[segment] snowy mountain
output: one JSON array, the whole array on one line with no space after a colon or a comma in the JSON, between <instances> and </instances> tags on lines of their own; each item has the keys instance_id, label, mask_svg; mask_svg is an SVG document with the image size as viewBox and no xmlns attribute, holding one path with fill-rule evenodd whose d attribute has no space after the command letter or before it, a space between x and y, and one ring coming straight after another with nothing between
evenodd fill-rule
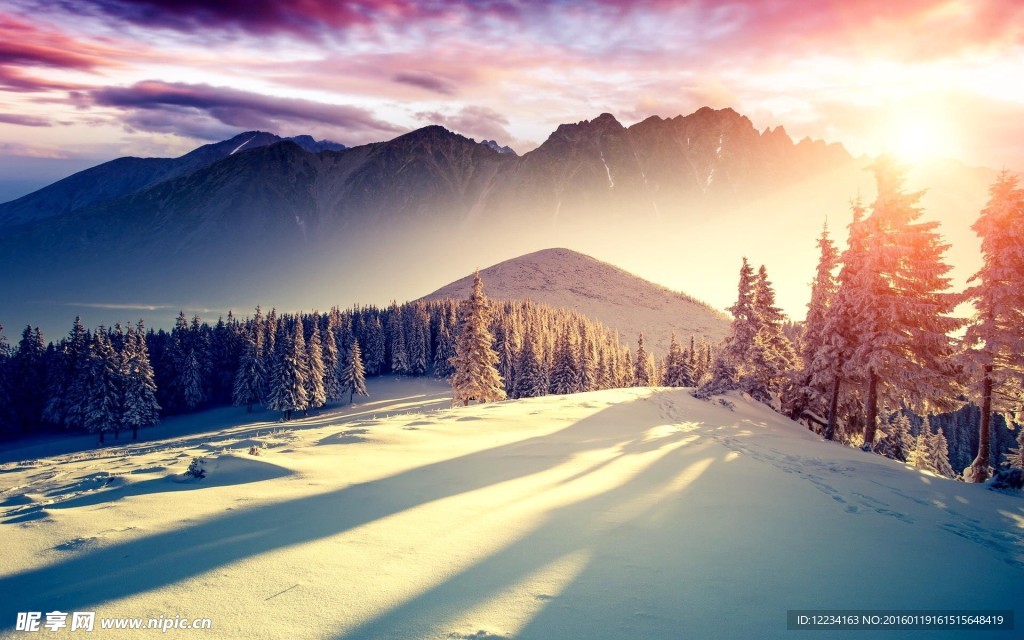
<instances>
[{"instance_id":1,"label":"snowy mountain","mask_svg":"<svg viewBox=\"0 0 1024 640\"><path fill-rule=\"evenodd\" d=\"M511 147L507 146L502 146L498 144L495 140L484 140L479 143L499 153L504 154L517 155L515 151Z\"/></svg>"},{"instance_id":2,"label":"snowy mountain","mask_svg":"<svg viewBox=\"0 0 1024 640\"><path fill-rule=\"evenodd\" d=\"M44 188L10 202L0 204L0 228L38 221L85 208L154 186L194 172L239 152L259 148L285 140L291 140L310 153L326 150L336 151L344 149L344 145L325 140L317 142L309 135L286 138L262 131L250 131L221 142L202 146L178 158L147 158L125 157L113 160L72 175Z\"/></svg>"},{"instance_id":3,"label":"snowy mountain","mask_svg":"<svg viewBox=\"0 0 1024 640\"><path fill-rule=\"evenodd\" d=\"M634 346L639 332L644 330L647 347L660 357L667 353L671 333L675 332L680 345L684 347L691 336L702 337L712 344L717 344L729 333L730 321L724 314L682 293L674 292L589 256L563 248L543 250L505 261L480 271L487 296L494 300L529 300L555 307L570 308L619 332L623 343ZM426 300L449 298L466 299L472 289L473 275L469 275L426 296Z\"/></svg>"},{"instance_id":4,"label":"snowy mountain","mask_svg":"<svg viewBox=\"0 0 1024 640\"><path fill-rule=\"evenodd\" d=\"M816 259L815 239L826 217L840 230L848 218L848 200L859 192L870 198L872 179L839 145L793 140L780 128L758 132L748 119L731 110L702 109L686 117L650 118L627 128L610 115L559 127L539 148L523 155L506 154L435 125L383 142L342 149L301 136L291 141L255 131L174 159L120 159L78 174L0 207L1 323L6 326L41 325L48 337L64 333L77 313L91 325L135 318L138 310L161 309L145 319L166 324L180 307L214 315L261 305L293 309L411 299L482 264L491 264L551 246L566 246L604 258L650 280L660 281L724 309L735 296L706 274L735 273L742 255L767 266L779 290L779 303L799 315ZM957 223L949 239L971 257L977 245L968 223L985 202L987 183L972 180L931 183L925 204L934 215ZM791 241L764 243L765 229L785 229Z\"/></svg>"},{"instance_id":5,"label":"snowy mountain","mask_svg":"<svg viewBox=\"0 0 1024 640\"><path fill-rule=\"evenodd\" d=\"M108 618L210 618L214 638L286 637L358 639L551 639L793 638L786 624L788 610L1015 610L1024 600L1024 499L920 472L900 463L822 440L761 404L731 395L736 410L692 398L685 390L621 389L449 409L451 390L438 380L377 378L365 404L325 409L320 415L282 425L268 412L249 416L237 407L172 418L142 433L145 441L95 449L95 436L76 436L0 453L0 528L4 532L5 561L0 569L0 636L14 638L18 611L95 611L97 634ZM949 631L869 631L865 637L1003 637L986 629ZM203 479L182 475L196 456L205 459Z\"/></svg>"}]
</instances>

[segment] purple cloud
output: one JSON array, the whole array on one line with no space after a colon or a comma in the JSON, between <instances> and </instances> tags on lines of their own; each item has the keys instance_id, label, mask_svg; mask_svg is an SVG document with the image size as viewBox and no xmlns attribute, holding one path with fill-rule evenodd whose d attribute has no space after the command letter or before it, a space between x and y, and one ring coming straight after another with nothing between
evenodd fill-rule
<instances>
[{"instance_id":1,"label":"purple cloud","mask_svg":"<svg viewBox=\"0 0 1024 640\"><path fill-rule=\"evenodd\" d=\"M376 118L367 110L351 106L326 104L307 100L273 97L235 89L200 84L168 83L157 81L143 81L128 87L109 87L73 95L80 104L120 108L128 112L125 121L128 127L152 131L181 130L176 126L188 121L188 117L199 116L205 120L182 134L215 139L221 135L214 125L218 123L236 128L278 131L307 128L311 125L325 127L344 133L346 140L368 140L401 132L406 129Z\"/></svg>"},{"instance_id":2,"label":"purple cloud","mask_svg":"<svg viewBox=\"0 0 1024 640\"><path fill-rule=\"evenodd\" d=\"M4 114L0 113L0 123L4 123L32 127L49 127L53 124L47 119L33 116L14 114Z\"/></svg>"},{"instance_id":3,"label":"purple cloud","mask_svg":"<svg viewBox=\"0 0 1024 640\"><path fill-rule=\"evenodd\" d=\"M413 72L400 72L394 75L392 79L396 82L421 88L444 95L455 95L458 91L456 85L449 81L429 74Z\"/></svg>"}]
</instances>

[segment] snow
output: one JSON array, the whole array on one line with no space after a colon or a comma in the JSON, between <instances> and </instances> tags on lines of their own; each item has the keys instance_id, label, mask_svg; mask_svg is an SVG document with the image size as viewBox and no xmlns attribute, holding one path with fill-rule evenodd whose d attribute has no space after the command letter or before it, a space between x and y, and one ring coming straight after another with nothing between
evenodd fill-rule
<instances>
[{"instance_id":1,"label":"snow","mask_svg":"<svg viewBox=\"0 0 1024 640\"><path fill-rule=\"evenodd\" d=\"M609 184L609 189L614 188L614 183L610 169L606 161L602 150L599 150L601 160L606 170L608 180Z\"/></svg>"},{"instance_id":2,"label":"snow","mask_svg":"<svg viewBox=\"0 0 1024 640\"><path fill-rule=\"evenodd\" d=\"M173 419L142 433L146 442L74 453L78 440L59 441L47 455L39 444L5 453L0 475L0 525L6 545L0 578L2 630L11 638L17 611L96 611L98 617L211 617L214 638L771 638L786 637L787 609L1012 609L1024 601L1024 498L931 476L875 455L823 441L799 425L742 396L729 397L736 410L694 399L685 390L624 389L450 408L450 390L439 380L383 378L370 380L371 399L283 425L268 414L224 409ZM205 479L181 476L195 456L207 458ZM909 631L901 637L924 638L929 634Z\"/></svg>"},{"instance_id":3,"label":"snow","mask_svg":"<svg viewBox=\"0 0 1024 640\"><path fill-rule=\"evenodd\" d=\"M233 155L244 147L256 137L255 134L254 136L245 141L229 153L229 156Z\"/></svg>"},{"instance_id":4,"label":"snow","mask_svg":"<svg viewBox=\"0 0 1024 640\"><path fill-rule=\"evenodd\" d=\"M503 262L480 271L486 295L493 300L528 300L556 307L575 309L583 315L620 332L621 341L634 349L639 332L643 330L650 350L660 359L667 351L673 330L681 343L688 343L690 336L703 336L712 344L721 342L730 332L729 319L723 314L604 262L567 249L546 249ZM473 279L471 274L426 296L427 300L444 298L463 299L469 295Z\"/></svg>"}]
</instances>

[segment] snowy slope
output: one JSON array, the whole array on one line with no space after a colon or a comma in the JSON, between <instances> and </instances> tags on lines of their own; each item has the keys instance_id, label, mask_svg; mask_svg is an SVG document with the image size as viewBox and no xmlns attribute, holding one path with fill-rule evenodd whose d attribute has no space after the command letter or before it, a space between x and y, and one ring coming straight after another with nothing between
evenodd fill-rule
<instances>
[{"instance_id":1,"label":"snowy slope","mask_svg":"<svg viewBox=\"0 0 1024 640\"><path fill-rule=\"evenodd\" d=\"M528 299L551 306L574 309L586 316L619 331L623 342L635 347L638 333L644 330L647 347L661 357L667 352L671 334L675 332L679 341L685 346L691 335L702 337L715 345L729 333L729 320L723 313L690 298L640 278L617 267L568 249L557 248L539 251L503 262L480 271L488 297L495 300L519 300ZM464 298L469 296L474 278L470 275L429 294L425 299Z\"/></svg>"},{"instance_id":2,"label":"snowy slope","mask_svg":"<svg viewBox=\"0 0 1024 640\"><path fill-rule=\"evenodd\" d=\"M625 389L449 409L446 388L435 381L378 380L367 403L284 425L256 422L185 435L202 426L202 414L167 425L181 434L158 442L8 463L0 467L0 524L5 548L0 569L0 635L13 638L17 611L91 611L99 616L211 618L214 628L203 637L234 638L636 639L793 637L786 629L786 610L825 608L920 609L1011 609L1024 603L1024 499L927 475L880 457L825 442L762 406L734 396L736 411L694 399L684 390ZM207 478L189 481L177 476L195 455L208 455ZM1010 637L1005 634L915 632L857 637ZM268 445L260 457L245 453L254 441ZM113 630L96 637L129 637Z\"/></svg>"}]
</instances>

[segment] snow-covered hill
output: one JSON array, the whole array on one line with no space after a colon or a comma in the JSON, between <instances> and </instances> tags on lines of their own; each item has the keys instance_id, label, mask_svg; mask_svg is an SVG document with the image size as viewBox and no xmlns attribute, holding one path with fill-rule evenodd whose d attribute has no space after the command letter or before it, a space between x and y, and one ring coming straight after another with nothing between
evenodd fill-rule
<instances>
[{"instance_id":1,"label":"snow-covered hill","mask_svg":"<svg viewBox=\"0 0 1024 640\"><path fill-rule=\"evenodd\" d=\"M377 379L366 403L283 425L236 411L237 425L227 424L231 409L179 418L143 435L167 438L85 452L23 459L0 466L0 527L5 545L0 574L0 634L12 638L17 612L96 611L97 637L129 637L124 631L99 632L100 618L210 618L213 628L203 636L220 638L585 639L792 638L785 625L789 609L1018 609L1024 601L1024 499L928 475L877 456L825 442L761 405L733 396L736 408L697 401L684 390L625 389L449 409L447 389L438 381ZM207 457L205 479L180 477L194 456ZM936 637L1002 637L990 632L946 632ZM918 631L884 637L928 638L937 635Z\"/></svg>"},{"instance_id":2,"label":"snow-covered hill","mask_svg":"<svg viewBox=\"0 0 1024 640\"><path fill-rule=\"evenodd\" d=\"M574 309L586 316L620 332L623 342L635 348L638 332L644 331L648 349L652 349L661 357L667 352L672 331L684 347L691 336L703 337L715 345L729 333L729 320L724 314L683 294L677 293L638 277L614 266L569 249L557 248L539 251L503 262L480 271L488 297L495 300L531 300L551 306ZM430 294L425 299L466 298L472 289L473 275L469 275Z\"/></svg>"}]
</instances>

